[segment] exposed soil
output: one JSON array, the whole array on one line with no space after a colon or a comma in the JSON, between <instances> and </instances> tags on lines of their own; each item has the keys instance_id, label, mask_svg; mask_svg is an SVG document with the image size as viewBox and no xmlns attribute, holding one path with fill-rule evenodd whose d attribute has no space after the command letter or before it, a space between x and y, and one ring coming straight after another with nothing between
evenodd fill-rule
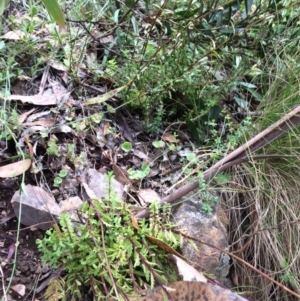
<instances>
[{"instance_id":1,"label":"exposed soil","mask_svg":"<svg viewBox=\"0 0 300 301\"><path fill-rule=\"evenodd\" d=\"M2 272L1 278L3 282L0 288L0 296L4 296L3 287L7 289L10 279L12 287L19 284L22 284L26 286L26 293L24 297L21 297L11 289L8 294L15 299L13 300L34 300L34 297L40 297L34 293L35 289L39 284L42 273L46 271L42 269L38 251L35 242L37 238L43 238L43 232L39 230L35 230L33 231L28 228L21 226L19 233L19 245L17 249L16 247L18 222L16 217L9 218L14 215L10 202L12 196L15 191L11 188L3 188L2 186L0 197L1 216L0 235L0 257ZM16 254L16 260L15 271L13 274L14 266L14 260ZM5 222L6 218L9 221Z\"/></svg>"}]
</instances>

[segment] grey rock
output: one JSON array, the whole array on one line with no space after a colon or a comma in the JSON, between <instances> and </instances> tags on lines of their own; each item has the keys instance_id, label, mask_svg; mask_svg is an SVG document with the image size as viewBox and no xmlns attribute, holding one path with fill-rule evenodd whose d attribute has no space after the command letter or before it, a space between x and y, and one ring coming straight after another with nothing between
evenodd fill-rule
<instances>
[{"instance_id":1,"label":"grey rock","mask_svg":"<svg viewBox=\"0 0 300 301\"><path fill-rule=\"evenodd\" d=\"M207 214L202 211L202 204L201 199L193 197L189 197L177 206L173 212L173 220L181 232L197 240L204 241L223 249L228 249L226 222L227 220L224 213L218 205L214 206L212 214ZM199 269L211 274L214 274L220 282L224 282L224 280L229 271L230 264L229 266L230 257L213 248L207 246L196 241L192 242L198 247L196 248L189 240L185 239L182 250L183 255L193 263L195 268Z\"/></svg>"},{"instance_id":2,"label":"grey rock","mask_svg":"<svg viewBox=\"0 0 300 301\"><path fill-rule=\"evenodd\" d=\"M101 173L94 169L90 168L87 168L82 172L81 177L82 181L87 184L88 187L99 200L109 194L109 179L107 175ZM114 179L112 179L111 184L111 191L117 195L120 199L122 199L124 190L124 186L120 183ZM85 199L85 201L88 197L88 194Z\"/></svg>"},{"instance_id":3,"label":"grey rock","mask_svg":"<svg viewBox=\"0 0 300 301\"><path fill-rule=\"evenodd\" d=\"M45 230L49 229L56 221L57 217L60 213L60 208L54 199L43 189L37 186L27 185L26 184L24 192L20 192L20 190L16 191L12 198L11 202L16 216L18 218L20 218L20 222L24 225L31 226L35 226L40 229Z\"/></svg>"}]
</instances>

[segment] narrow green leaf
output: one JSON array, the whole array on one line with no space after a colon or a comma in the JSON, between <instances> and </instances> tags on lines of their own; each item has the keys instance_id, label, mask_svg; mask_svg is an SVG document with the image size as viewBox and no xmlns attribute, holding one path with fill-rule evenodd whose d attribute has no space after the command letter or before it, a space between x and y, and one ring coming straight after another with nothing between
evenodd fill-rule
<instances>
[{"instance_id":1,"label":"narrow green leaf","mask_svg":"<svg viewBox=\"0 0 300 301\"><path fill-rule=\"evenodd\" d=\"M256 98L256 100L261 101L262 101L263 97L260 93L255 90L249 88L245 88L251 93L252 96Z\"/></svg>"},{"instance_id":2,"label":"narrow green leaf","mask_svg":"<svg viewBox=\"0 0 300 301\"><path fill-rule=\"evenodd\" d=\"M197 14L199 10L197 7L196 9L188 10L184 10L175 12L175 15L179 16L183 19L187 19L192 17L196 15L197 15Z\"/></svg>"},{"instance_id":3,"label":"narrow green leaf","mask_svg":"<svg viewBox=\"0 0 300 301\"><path fill-rule=\"evenodd\" d=\"M253 0L244 0L245 6L246 15L248 15L250 13L252 5L253 5Z\"/></svg>"},{"instance_id":4,"label":"narrow green leaf","mask_svg":"<svg viewBox=\"0 0 300 301\"><path fill-rule=\"evenodd\" d=\"M42 0L42 1L46 8L48 12L54 20L59 26L60 28L64 28L65 26L65 19L62 11L57 1L55 0Z\"/></svg>"},{"instance_id":5,"label":"narrow green leaf","mask_svg":"<svg viewBox=\"0 0 300 301\"><path fill-rule=\"evenodd\" d=\"M133 15L131 18L131 22L134 30L135 35L139 35L138 26L137 21L136 23L136 19Z\"/></svg>"},{"instance_id":6,"label":"narrow green leaf","mask_svg":"<svg viewBox=\"0 0 300 301\"><path fill-rule=\"evenodd\" d=\"M5 10L6 5L8 4L10 0L0 0L0 16L2 16Z\"/></svg>"},{"instance_id":7,"label":"narrow green leaf","mask_svg":"<svg viewBox=\"0 0 300 301\"><path fill-rule=\"evenodd\" d=\"M113 19L116 24L118 24L119 15L120 11L120 9L119 9L117 10L116 10L114 14Z\"/></svg>"},{"instance_id":8,"label":"narrow green leaf","mask_svg":"<svg viewBox=\"0 0 300 301\"><path fill-rule=\"evenodd\" d=\"M239 82L240 85L248 88L257 88L256 85L246 82Z\"/></svg>"},{"instance_id":9,"label":"narrow green leaf","mask_svg":"<svg viewBox=\"0 0 300 301\"><path fill-rule=\"evenodd\" d=\"M247 109L249 106L249 105L248 101L243 98L242 98L235 96L234 98L238 105L243 109Z\"/></svg>"}]
</instances>

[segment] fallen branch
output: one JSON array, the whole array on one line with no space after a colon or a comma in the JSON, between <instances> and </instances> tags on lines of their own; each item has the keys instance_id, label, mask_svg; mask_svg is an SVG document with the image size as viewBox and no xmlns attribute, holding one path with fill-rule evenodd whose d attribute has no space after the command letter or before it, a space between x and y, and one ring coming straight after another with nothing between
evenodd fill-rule
<instances>
[{"instance_id":1,"label":"fallen branch","mask_svg":"<svg viewBox=\"0 0 300 301\"><path fill-rule=\"evenodd\" d=\"M263 159L271 157L275 155L253 156L253 153L264 147L281 136L285 133L294 128L300 123L300 105L294 109L260 133L232 152L212 166L203 173L204 182L210 181L214 176L233 166L256 159ZM161 200L161 204L168 203L174 203L192 191L198 188L200 179L198 178L192 182L188 183L176 190L168 196ZM140 219L149 217L149 209L145 209L136 214L136 218Z\"/></svg>"}]
</instances>

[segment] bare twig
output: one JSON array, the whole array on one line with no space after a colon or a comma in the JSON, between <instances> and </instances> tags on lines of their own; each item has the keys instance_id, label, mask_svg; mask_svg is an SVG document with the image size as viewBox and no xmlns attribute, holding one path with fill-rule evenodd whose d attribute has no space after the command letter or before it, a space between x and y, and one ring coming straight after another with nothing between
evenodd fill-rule
<instances>
[{"instance_id":1,"label":"bare twig","mask_svg":"<svg viewBox=\"0 0 300 301\"><path fill-rule=\"evenodd\" d=\"M181 233L181 235L182 235L187 238L205 245L209 247L213 248L219 251L228 255L233 258L242 263L248 267L253 270L257 273L276 285L277 286L281 288L285 291L298 298L299 300L300 296L300 295L290 289L279 282L275 280L268 275L262 272L255 267L250 264L241 258L233 254L233 253L209 243L201 240L200 239L196 239L187 235Z\"/></svg>"}]
</instances>

